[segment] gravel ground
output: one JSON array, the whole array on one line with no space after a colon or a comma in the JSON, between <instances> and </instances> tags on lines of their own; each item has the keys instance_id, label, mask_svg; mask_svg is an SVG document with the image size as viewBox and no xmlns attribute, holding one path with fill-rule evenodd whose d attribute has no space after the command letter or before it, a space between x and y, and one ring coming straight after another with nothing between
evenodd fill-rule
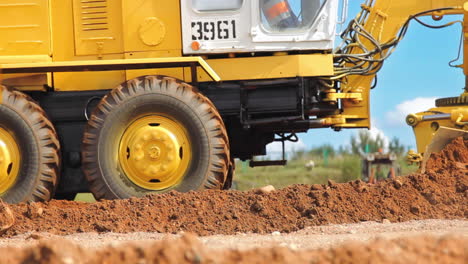
<instances>
[{"instance_id":1,"label":"gravel ground","mask_svg":"<svg viewBox=\"0 0 468 264\"><path fill-rule=\"evenodd\" d=\"M389 239L427 235L438 237L453 235L468 237L468 220L421 220L396 223L363 222L358 224L350 224L332 225L308 227L300 231L287 234L283 234L277 231L266 235L247 233L242 233L235 235L218 235L199 237L203 244L209 249L237 249L244 250L262 247L284 246L293 249L313 249L334 247L346 242L355 241L364 242L378 238ZM64 238L85 248L97 248L110 245L115 246L127 242L136 242L147 243L151 241L158 241L169 238L174 238L181 235L142 232L124 234L114 233L79 233L63 236L59 236L46 233L27 233L12 237L0 239L0 247L10 246L15 247L22 247L36 244L42 240L55 240L59 238Z\"/></svg>"}]
</instances>

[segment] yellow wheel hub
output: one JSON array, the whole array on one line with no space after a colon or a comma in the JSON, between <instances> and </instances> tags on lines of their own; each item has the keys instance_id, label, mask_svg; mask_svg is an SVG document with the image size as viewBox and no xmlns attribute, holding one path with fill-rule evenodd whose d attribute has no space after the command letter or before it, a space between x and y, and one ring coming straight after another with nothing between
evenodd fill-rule
<instances>
[{"instance_id":1,"label":"yellow wheel hub","mask_svg":"<svg viewBox=\"0 0 468 264\"><path fill-rule=\"evenodd\" d=\"M0 128L0 194L1 194L9 190L15 182L17 178L19 173L20 163L20 151L18 146L12 135L2 128Z\"/></svg>"},{"instance_id":2,"label":"yellow wheel hub","mask_svg":"<svg viewBox=\"0 0 468 264\"><path fill-rule=\"evenodd\" d=\"M167 116L154 115L143 117L136 120L128 126L123 135L120 142L118 159L121 166L127 177L135 184L143 188L150 190L163 190L175 186L181 182L189 165L191 158L191 146L186 131L182 125Z\"/></svg>"}]
</instances>

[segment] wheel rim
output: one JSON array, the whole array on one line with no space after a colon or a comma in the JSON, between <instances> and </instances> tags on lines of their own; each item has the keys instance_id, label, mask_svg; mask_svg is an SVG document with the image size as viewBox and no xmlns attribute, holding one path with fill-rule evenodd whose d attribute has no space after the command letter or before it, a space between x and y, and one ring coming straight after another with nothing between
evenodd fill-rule
<instances>
[{"instance_id":1,"label":"wheel rim","mask_svg":"<svg viewBox=\"0 0 468 264\"><path fill-rule=\"evenodd\" d=\"M170 118L162 115L154 114L154 115L138 118L127 127L122 137L120 142L118 159L122 169L128 178L135 184L145 189L157 191L167 189L178 185L182 180L189 166L191 158L191 145L184 127L177 122Z\"/></svg>"},{"instance_id":2,"label":"wheel rim","mask_svg":"<svg viewBox=\"0 0 468 264\"><path fill-rule=\"evenodd\" d=\"M2 128L0 128L0 194L4 193L9 190L16 180L18 176L20 165L20 151L18 146L15 140L12 135Z\"/></svg>"}]
</instances>

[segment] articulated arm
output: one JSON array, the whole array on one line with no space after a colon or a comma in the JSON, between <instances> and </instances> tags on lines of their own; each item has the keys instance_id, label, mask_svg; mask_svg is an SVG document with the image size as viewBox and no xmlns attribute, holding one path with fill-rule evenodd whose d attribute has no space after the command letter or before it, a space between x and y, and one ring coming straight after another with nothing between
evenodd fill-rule
<instances>
[{"instance_id":1,"label":"articulated arm","mask_svg":"<svg viewBox=\"0 0 468 264\"><path fill-rule=\"evenodd\" d=\"M377 72L382 66L383 62L391 53L406 32L409 22L413 18L421 16L432 16L436 20L447 14L468 14L468 1L465 5L465 0L367 0L358 16L352 22L342 36L344 40L342 45L335 54L335 75L334 79L338 81L342 92L361 96L351 96L350 100L343 100L343 110L342 117L346 118L347 122L335 127L370 127L369 102L369 92ZM468 24L464 22L465 42L465 51L468 51ZM468 53L463 64L465 75L468 75Z\"/></svg>"}]
</instances>

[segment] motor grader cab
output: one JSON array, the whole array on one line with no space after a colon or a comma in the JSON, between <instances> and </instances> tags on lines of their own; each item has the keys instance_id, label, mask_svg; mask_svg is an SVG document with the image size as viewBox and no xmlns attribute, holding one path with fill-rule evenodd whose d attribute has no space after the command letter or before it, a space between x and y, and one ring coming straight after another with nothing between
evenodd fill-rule
<instances>
[{"instance_id":1,"label":"motor grader cab","mask_svg":"<svg viewBox=\"0 0 468 264\"><path fill-rule=\"evenodd\" d=\"M463 1L401 1L365 1L359 14L343 31L341 44L334 49L339 0L179 0L3 0L0 4L0 66L2 85L0 89L0 197L8 202L41 201L57 198L73 199L76 193L91 191L97 199L127 198L157 192L229 188L234 172L234 158L251 161L254 156L266 154L266 145L274 141L296 141L296 134L314 128L328 127L335 130L370 127L369 96L377 72L404 35L411 20L422 16L464 12ZM255 162L251 165L284 164L283 160Z\"/></svg>"}]
</instances>

